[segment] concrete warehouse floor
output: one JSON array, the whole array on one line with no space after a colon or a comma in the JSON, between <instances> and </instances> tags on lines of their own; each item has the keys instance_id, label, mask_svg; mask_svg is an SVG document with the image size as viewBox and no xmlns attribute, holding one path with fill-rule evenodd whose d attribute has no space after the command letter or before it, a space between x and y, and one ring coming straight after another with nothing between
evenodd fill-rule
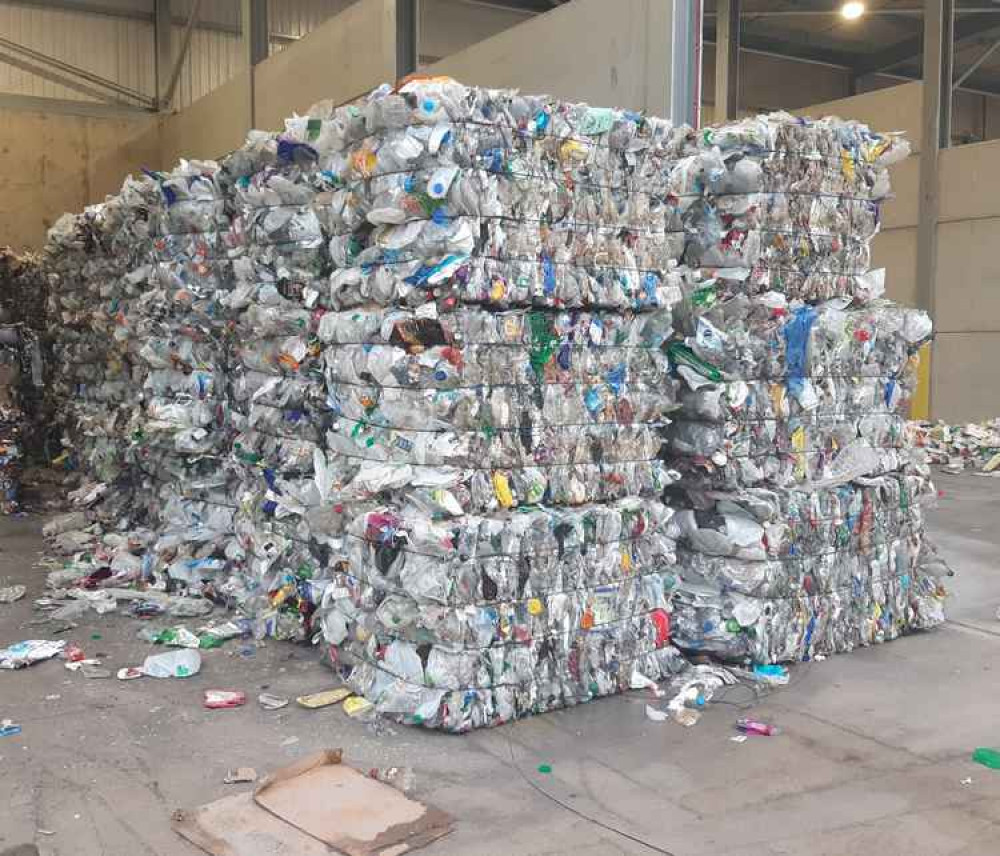
<instances>
[{"instance_id":1,"label":"concrete warehouse floor","mask_svg":"<svg viewBox=\"0 0 1000 856\"><path fill-rule=\"evenodd\" d=\"M202 674L190 680L86 680L56 660L0 675L0 716L22 724L22 735L0 739L0 851L63 856L187 856L198 852L170 831L170 813L250 786L222 784L227 768L252 765L261 774L320 747L344 747L346 760L360 767L407 765L416 771L416 794L456 818L453 834L422 851L429 856L488 854L647 854L653 851L580 818L531 788L520 772L571 807L680 856L749 856L878 853L882 856L994 856L1000 852L1000 773L970 762L975 746L1000 746L1000 682L992 671L1000 651L1000 569L1000 481L968 475L938 478L944 494L930 524L942 553L956 570L948 624L937 631L795 668L791 685L756 706L753 716L781 725L780 736L730 742L738 708L714 705L695 728L647 721L644 695L635 693L457 738L396 726L381 738L337 709L263 711L254 700L260 689L291 696L328 687L331 679L309 648L270 642L249 659L239 657L236 642L206 654ZM45 634L30 625L32 599L43 592L43 572L31 566L43 546L38 518L0 519L0 580L28 583L28 596L14 605L0 605L0 644ZM149 647L134 636L139 622L112 614L83 623L72 635L90 655L101 651L112 668L141 662ZM244 688L253 699L237 710L206 711L200 703L205 688ZM542 762L552 765L551 776L536 772Z\"/></svg>"}]
</instances>

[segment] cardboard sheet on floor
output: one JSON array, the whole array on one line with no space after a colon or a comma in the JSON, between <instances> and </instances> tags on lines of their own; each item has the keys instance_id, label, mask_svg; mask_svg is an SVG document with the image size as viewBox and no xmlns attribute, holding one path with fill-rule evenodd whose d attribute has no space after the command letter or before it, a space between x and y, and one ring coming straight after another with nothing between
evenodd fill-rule
<instances>
[{"instance_id":1,"label":"cardboard sheet on floor","mask_svg":"<svg viewBox=\"0 0 1000 856\"><path fill-rule=\"evenodd\" d=\"M393 788L341 763L341 751L327 750L307 757L268 776L255 793L246 792L225 798L190 811L177 812L172 823L176 832L212 856L331 856L342 853L348 856L398 856L434 841L451 831L451 820L445 813L412 800Z\"/></svg>"},{"instance_id":2,"label":"cardboard sheet on floor","mask_svg":"<svg viewBox=\"0 0 1000 856\"><path fill-rule=\"evenodd\" d=\"M336 852L322 842L304 833L257 805L250 790L226 797L193 810L176 813L173 822L174 831L211 856L336 856Z\"/></svg>"},{"instance_id":3,"label":"cardboard sheet on floor","mask_svg":"<svg viewBox=\"0 0 1000 856\"><path fill-rule=\"evenodd\" d=\"M341 763L341 751L327 750L307 757L267 777L254 794L256 803L284 821L349 856L394 856L425 845L447 834L451 827L451 819L442 812L410 799L396 789Z\"/></svg>"}]
</instances>

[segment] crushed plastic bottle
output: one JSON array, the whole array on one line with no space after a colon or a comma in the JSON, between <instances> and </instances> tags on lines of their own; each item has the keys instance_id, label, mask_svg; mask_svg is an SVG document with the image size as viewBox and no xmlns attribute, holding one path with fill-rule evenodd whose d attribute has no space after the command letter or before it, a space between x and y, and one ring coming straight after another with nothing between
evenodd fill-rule
<instances>
[{"instance_id":1,"label":"crushed plastic bottle","mask_svg":"<svg viewBox=\"0 0 1000 856\"><path fill-rule=\"evenodd\" d=\"M778 729L774 726L760 721L747 718L742 718L737 720L736 727L741 733L760 736L773 736L778 733Z\"/></svg>"},{"instance_id":2,"label":"crushed plastic bottle","mask_svg":"<svg viewBox=\"0 0 1000 856\"><path fill-rule=\"evenodd\" d=\"M157 678L186 678L197 674L201 668L201 657L197 650L187 649L181 649L165 653L147 656L141 669L146 676Z\"/></svg>"}]
</instances>

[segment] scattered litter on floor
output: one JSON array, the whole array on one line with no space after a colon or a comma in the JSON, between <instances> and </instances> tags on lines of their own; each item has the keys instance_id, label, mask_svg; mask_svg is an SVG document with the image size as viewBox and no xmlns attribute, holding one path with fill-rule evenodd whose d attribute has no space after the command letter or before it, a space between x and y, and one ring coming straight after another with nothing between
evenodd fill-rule
<instances>
[{"instance_id":1,"label":"scattered litter on floor","mask_svg":"<svg viewBox=\"0 0 1000 856\"><path fill-rule=\"evenodd\" d=\"M70 663L80 662L86 659L85 651L78 645L74 642L67 642L60 655L62 659Z\"/></svg>"},{"instance_id":2,"label":"scattered litter on floor","mask_svg":"<svg viewBox=\"0 0 1000 856\"><path fill-rule=\"evenodd\" d=\"M670 720L670 714L667 712L659 710L647 704L645 707L645 714L648 719L657 722L664 722Z\"/></svg>"},{"instance_id":3,"label":"scattered litter on floor","mask_svg":"<svg viewBox=\"0 0 1000 856\"><path fill-rule=\"evenodd\" d=\"M203 696L203 707L210 709L225 709L243 706L246 702L246 695L244 691L222 690L205 690Z\"/></svg>"},{"instance_id":4,"label":"scattered litter on floor","mask_svg":"<svg viewBox=\"0 0 1000 856\"><path fill-rule=\"evenodd\" d=\"M342 709L350 718L365 720L375 716L375 707L372 702L360 696L350 696L343 701Z\"/></svg>"},{"instance_id":5,"label":"scattered litter on floor","mask_svg":"<svg viewBox=\"0 0 1000 856\"><path fill-rule=\"evenodd\" d=\"M985 747L975 748L972 758L974 762L990 768L1000 770L1000 751L992 748Z\"/></svg>"},{"instance_id":6,"label":"scattered litter on floor","mask_svg":"<svg viewBox=\"0 0 1000 856\"><path fill-rule=\"evenodd\" d=\"M82 671L85 666L98 667L101 665L101 661L95 658L78 658L80 659L67 660L64 664L64 668L69 671L74 672Z\"/></svg>"},{"instance_id":7,"label":"scattered litter on floor","mask_svg":"<svg viewBox=\"0 0 1000 856\"><path fill-rule=\"evenodd\" d=\"M186 678L197 674L201 668L201 657L197 650L181 649L165 653L146 657L142 667L143 674L156 678Z\"/></svg>"},{"instance_id":8,"label":"scattered litter on floor","mask_svg":"<svg viewBox=\"0 0 1000 856\"><path fill-rule=\"evenodd\" d=\"M778 734L778 729L774 726L757 720L746 718L741 718L737 720L735 727L744 735L769 736L773 736Z\"/></svg>"},{"instance_id":9,"label":"scattered litter on floor","mask_svg":"<svg viewBox=\"0 0 1000 856\"><path fill-rule=\"evenodd\" d=\"M942 465L946 472L957 474L967 469L973 469L988 474L1000 471L1000 417L983 422L960 425L950 425L941 421L935 422L910 422L908 428L913 444L926 450L931 462Z\"/></svg>"},{"instance_id":10,"label":"scattered litter on floor","mask_svg":"<svg viewBox=\"0 0 1000 856\"><path fill-rule=\"evenodd\" d=\"M67 644L64 640L24 640L4 649L0 649L0 669L19 669L56 656L60 654Z\"/></svg>"},{"instance_id":11,"label":"scattered litter on floor","mask_svg":"<svg viewBox=\"0 0 1000 856\"><path fill-rule=\"evenodd\" d=\"M5 737L14 736L20 734L22 730L21 725L20 725L9 719L0 720L0 737Z\"/></svg>"},{"instance_id":12,"label":"scattered litter on floor","mask_svg":"<svg viewBox=\"0 0 1000 856\"><path fill-rule=\"evenodd\" d=\"M552 766L549 764L540 764L537 768L537 770L540 774L547 775L552 773Z\"/></svg>"},{"instance_id":13,"label":"scattered litter on floor","mask_svg":"<svg viewBox=\"0 0 1000 856\"><path fill-rule=\"evenodd\" d=\"M346 688L337 688L312 694L301 696L296 699L297 704L304 708L315 709L333 705L346 699L352 695L352 691Z\"/></svg>"},{"instance_id":14,"label":"scattered litter on floor","mask_svg":"<svg viewBox=\"0 0 1000 856\"><path fill-rule=\"evenodd\" d=\"M128 680L132 680L144 677L146 673L140 667L123 667L118 670L116 674L117 679L124 681Z\"/></svg>"},{"instance_id":15,"label":"scattered litter on floor","mask_svg":"<svg viewBox=\"0 0 1000 856\"><path fill-rule=\"evenodd\" d=\"M238 767L238 768L228 771L223 781L226 784L234 784L254 782L257 780L257 773L255 769L251 767Z\"/></svg>"},{"instance_id":16,"label":"scattered litter on floor","mask_svg":"<svg viewBox=\"0 0 1000 856\"><path fill-rule=\"evenodd\" d=\"M676 722L686 727L694 726L699 721L706 706L717 691L726 686L738 684L738 678L729 670L722 667L700 664L691 667L673 679L670 684L675 693L666 706L669 714Z\"/></svg>"},{"instance_id":17,"label":"scattered litter on floor","mask_svg":"<svg viewBox=\"0 0 1000 856\"><path fill-rule=\"evenodd\" d=\"M260 706L268 710L277 710L286 707L289 703L289 699L268 693L262 693L258 695L258 702Z\"/></svg>"},{"instance_id":18,"label":"scattered litter on floor","mask_svg":"<svg viewBox=\"0 0 1000 856\"><path fill-rule=\"evenodd\" d=\"M22 598L26 592L26 586L22 585L11 585L13 586L0 587L0 603L12 603Z\"/></svg>"},{"instance_id":19,"label":"scattered litter on floor","mask_svg":"<svg viewBox=\"0 0 1000 856\"><path fill-rule=\"evenodd\" d=\"M729 741L736 743L745 743L748 739L748 734L738 734L730 736Z\"/></svg>"},{"instance_id":20,"label":"scattered litter on floor","mask_svg":"<svg viewBox=\"0 0 1000 856\"><path fill-rule=\"evenodd\" d=\"M764 683L778 686L787 685L789 681L789 676L788 667L781 665L754 665L753 670L754 677Z\"/></svg>"},{"instance_id":21,"label":"scattered litter on floor","mask_svg":"<svg viewBox=\"0 0 1000 856\"><path fill-rule=\"evenodd\" d=\"M445 813L409 798L399 789L341 763L341 750L326 750L307 757L264 778L253 793L227 797L194 810L174 812L172 826L178 834L213 856L329 856L329 847L348 856L369 856L399 854L420 848L451 832L452 821Z\"/></svg>"},{"instance_id":22,"label":"scattered litter on floor","mask_svg":"<svg viewBox=\"0 0 1000 856\"><path fill-rule=\"evenodd\" d=\"M972 777L966 777L960 781L960 785L967 786L973 784L973 780Z\"/></svg>"}]
</instances>

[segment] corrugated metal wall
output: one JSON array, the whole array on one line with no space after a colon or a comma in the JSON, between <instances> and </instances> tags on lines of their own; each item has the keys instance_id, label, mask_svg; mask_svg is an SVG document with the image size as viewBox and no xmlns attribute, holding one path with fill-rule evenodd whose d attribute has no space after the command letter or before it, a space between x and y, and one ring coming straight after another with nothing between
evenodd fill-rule
<instances>
[{"instance_id":1,"label":"corrugated metal wall","mask_svg":"<svg viewBox=\"0 0 1000 856\"><path fill-rule=\"evenodd\" d=\"M148 20L52 9L0 0L0 36L97 74L152 97L155 83L153 28ZM239 68L243 60L240 42L240 0L202 0L199 21L208 26L196 28L177 86L173 107L183 108L228 80ZM302 37L329 17L348 7L356 0L268 0L270 32L292 38ZM79 92L0 62L0 93L89 101L96 100ZM176 23L171 33L175 52L181 43L183 28L177 19L186 20L193 0L172 0L171 11ZM152 7L150 0L137 0L129 7L133 12L149 15ZM271 53L282 48L283 43L272 40Z\"/></svg>"},{"instance_id":2,"label":"corrugated metal wall","mask_svg":"<svg viewBox=\"0 0 1000 856\"><path fill-rule=\"evenodd\" d=\"M269 27L272 33L295 38L300 38L332 16L352 5L357 0L268 0ZM271 54L284 46L279 42L271 41Z\"/></svg>"},{"instance_id":3,"label":"corrugated metal wall","mask_svg":"<svg viewBox=\"0 0 1000 856\"><path fill-rule=\"evenodd\" d=\"M196 28L192 34L189 52L181 72L174 100L175 108L183 108L227 81L239 69L243 59L240 37L232 34ZM175 26L172 35L174 50L179 48L184 28Z\"/></svg>"},{"instance_id":4,"label":"corrugated metal wall","mask_svg":"<svg viewBox=\"0 0 1000 856\"><path fill-rule=\"evenodd\" d=\"M152 26L143 21L14 5L0 4L0 33L5 38L105 77L144 93L152 93L154 70L151 50ZM88 96L4 63L0 63L0 92L43 97L93 101Z\"/></svg>"}]
</instances>

